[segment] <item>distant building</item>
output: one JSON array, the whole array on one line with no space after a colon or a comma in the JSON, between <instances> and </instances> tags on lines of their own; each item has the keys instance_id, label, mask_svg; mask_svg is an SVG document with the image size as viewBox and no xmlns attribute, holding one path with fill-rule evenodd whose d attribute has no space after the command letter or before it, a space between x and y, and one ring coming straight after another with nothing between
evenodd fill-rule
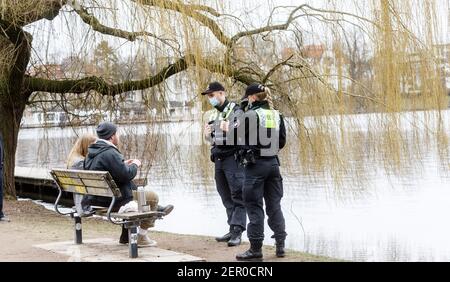
<instances>
[{"instance_id":1,"label":"distant building","mask_svg":"<svg viewBox=\"0 0 450 282\"><path fill-rule=\"evenodd\" d=\"M297 49L293 48L287 47L283 49L282 50L281 52L282 60L286 60L290 57L295 55L297 52L298 54Z\"/></svg>"},{"instance_id":2,"label":"distant building","mask_svg":"<svg viewBox=\"0 0 450 282\"><path fill-rule=\"evenodd\" d=\"M302 48L301 53L302 57L307 59L311 59L315 61L320 61L323 57L325 53L326 49L324 45L322 44L318 45L307 45Z\"/></svg>"},{"instance_id":3,"label":"distant building","mask_svg":"<svg viewBox=\"0 0 450 282\"><path fill-rule=\"evenodd\" d=\"M402 93L419 95L422 91L423 81L427 79L424 67L428 60L425 52L431 52L424 50L408 54L406 64L408 65L409 73L402 78L401 89ZM430 63L437 68L434 70L439 72L442 78L442 82L443 86L450 95L450 44L440 44L433 46L432 50L433 62Z\"/></svg>"},{"instance_id":4,"label":"distant building","mask_svg":"<svg viewBox=\"0 0 450 282\"><path fill-rule=\"evenodd\" d=\"M315 74L320 75L323 80L327 82L332 87L337 90L340 89L345 90L349 87L350 83L348 71L348 65L349 63L347 58L343 57L338 61L335 50L328 48L323 44L304 45L301 49L290 47L286 47L281 50L281 56L283 60L285 60L292 56L294 61L300 59L304 62L306 61ZM312 72L311 77L314 75Z\"/></svg>"},{"instance_id":5,"label":"distant building","mask_svg":"<svg viewBox=\"0 0 450 282\"><path fill-rule=\"evenodd\" d=\"M439 66L445 81L445 85L448 92L450 96L450 43L445 44L437 45L435 47L435 51L439 61L440 66ZM450 14L449 16L449 30L450 28Z\"/></svg>"}]
</instances>

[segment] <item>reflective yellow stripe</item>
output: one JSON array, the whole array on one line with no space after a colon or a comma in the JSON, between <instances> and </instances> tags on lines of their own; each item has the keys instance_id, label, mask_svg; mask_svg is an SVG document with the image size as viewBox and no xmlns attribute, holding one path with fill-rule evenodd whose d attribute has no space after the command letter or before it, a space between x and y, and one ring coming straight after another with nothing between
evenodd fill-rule
<instances>
[{"instance_id":1,"label":"reflective yellow stripe","mask_svg":"<svg viewBox=\"0 0 450 282\"><path fill-rule=\"evenodd\" d=\"M210 117L209 121L213 121L217 120L219 112L216 110L214 110L210 116Z\"/></svg>"},{"instance_id":2,"label":"reflective yellow stripe","mask_svg":"<svg viewBox=\"0 0 450 282\"><path fill-rule=\"evenodd\" d=\"M222 117L221 112L219 112L216 108L214 111L210 116L210 120L209 121L223 120L227 120L233 111L236 105L235 103L230 103L225 110L226 110L226 114L224 118L223 115Z\"/></svg>"},{"instance_id":3,"label":"reflective yellow stripe","mask_svg":"<svg viewBox=\"0 0 450 282\"><path fill-rule=\"evenodd\" d=\"M227 120L233 111L236 105L235 103L230 103L228 107L228 111L224 119Z\"/></svg>"},{"instance_id":4,"label":"reflective yellow stripe","mask_svg":"<svg viewBox=\"0 0 450 282\"><path fill-rule=\"evenodd\" d=\"M274 113L272 111L270 112L266 112L266 121L265 119L266 128L276 128L275 117Z\"/></svg>"},{"instance_id":5,"label":"reflective yellow stripe","mask_svg":"<svg viewBox=\"0 0 450 282\"><path fill-rule=\"evenodd\" d=\"M278 111L259 108L255 110L259 118L260 124L262 127L270 129L278 129L280 124L280 115Z\"/></svg>"}]
</instances>

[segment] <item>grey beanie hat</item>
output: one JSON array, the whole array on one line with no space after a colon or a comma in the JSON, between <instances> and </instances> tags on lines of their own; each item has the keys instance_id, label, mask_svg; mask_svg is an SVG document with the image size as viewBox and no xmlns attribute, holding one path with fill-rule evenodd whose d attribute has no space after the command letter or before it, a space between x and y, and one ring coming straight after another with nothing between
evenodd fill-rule
<instances>
[{"instance_id":1,"label":"grey beanie hat","mask_svg":"<svg viewBox=\"0 0 450 282\"><path fill-rule=\"evenodd\" d=\"M117 126L114 124L110 122L103 122L99 124L96 130L98 138L105 140L109 140L117 131Z\"/></svg>"}]
</instances>

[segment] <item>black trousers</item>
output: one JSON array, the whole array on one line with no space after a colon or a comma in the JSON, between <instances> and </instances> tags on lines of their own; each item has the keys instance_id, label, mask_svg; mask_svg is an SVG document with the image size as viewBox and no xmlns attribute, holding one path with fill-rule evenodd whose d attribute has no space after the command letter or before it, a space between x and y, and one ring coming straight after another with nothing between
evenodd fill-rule
<instances>
[{"instance_id":1,"label":"black trousers","mask_svg":"<svg viewBox=\"0 0 450 282\"><path fill-rule=\"evenodd\" d=\"M265 217L264 210L264 201L266 206L266 211L268 218L268 224L274 233L274 238L278 241L284 241L287 235L285 231L285 221L281 207L281 200L283 196L283 182L279 167L279 162L277 158L272 158L268 159L257 159L255 164L248 165L244 170L244 176L243 197L247 213L250 221L248 225L247 232L250 242L259 243L264 240L264 221Z\"/></svg>"},{"instance_id":2,"label":"black trousers","mask_svg":"<svg viewBox=\"0 0 450 282\"><path fill-rule=\"evenodd\" d=\"M216 187L226 211L228 220L227 221L231 231L234 226L238 226L243 230L245 230L247 221L245 208L242 195L242 189L244 177L243 176L243 168L239 166L233 155L225 158L215 158L215 175Z\"/></svg>"}]
</instances>

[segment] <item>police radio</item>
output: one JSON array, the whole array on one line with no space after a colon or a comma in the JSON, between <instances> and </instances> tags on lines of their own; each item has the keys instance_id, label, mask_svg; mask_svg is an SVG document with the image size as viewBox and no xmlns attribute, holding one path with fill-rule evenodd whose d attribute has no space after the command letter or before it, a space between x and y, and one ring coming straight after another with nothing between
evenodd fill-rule
<instances>
[{"instance_id":1,"label":"police radio","mask_svg":"<svg viewBox=\"0 0 450 282\"><path fill-rule=\"evenodd\" d=\"M214 127L215 122L214 119L213 121L209 121L208 123L208 127L209 125L211 129L211 137L213 137L214 139L215 135L215 125Z\"/></svg>"}]
</instances>

